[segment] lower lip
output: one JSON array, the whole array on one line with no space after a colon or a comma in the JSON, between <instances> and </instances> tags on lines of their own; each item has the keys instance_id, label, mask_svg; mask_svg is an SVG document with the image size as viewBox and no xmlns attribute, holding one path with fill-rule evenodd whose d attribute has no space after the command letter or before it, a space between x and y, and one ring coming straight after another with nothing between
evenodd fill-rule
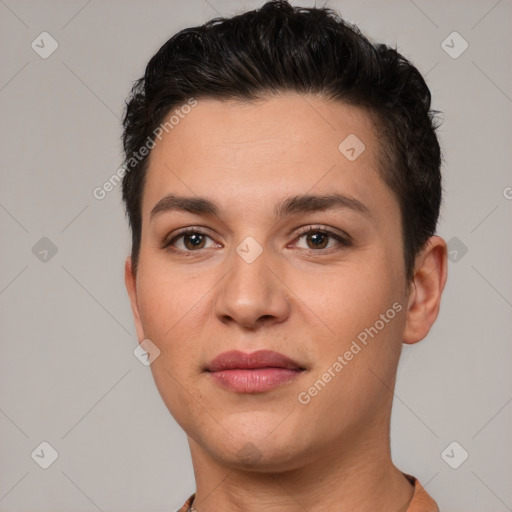
<instances>
[{"instance_id":1,"label":"lower lip","mask_svg":"<svg viewBox=\"0 0 512 512\"><path fill-rule=\"evenodd\" d=\"M242 393L255 393L267 391L275 388L298 377L303 372L300 370L293 370L281 368L259 368L257 369L236 369L219 371L210 373L217 383L229 390Z\"/></svg>"}]
</instances>

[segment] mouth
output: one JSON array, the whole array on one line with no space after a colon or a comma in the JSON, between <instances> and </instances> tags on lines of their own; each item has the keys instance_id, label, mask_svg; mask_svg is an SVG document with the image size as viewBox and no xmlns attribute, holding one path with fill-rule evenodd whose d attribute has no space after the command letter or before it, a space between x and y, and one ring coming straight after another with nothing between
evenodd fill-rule
<instances>
[{"instance_id":1,"label":"mouth","mask_svg":"<svg viewBox=\"0 0 512 512\"><path fill-rule=\"evenodd\" d=\"M251 353L245 353L238 351L224 352L212 360L207 366L205 370L217 384L226 389L241 393L256 393L268 391L293 380L306 371L304 367L283 354L267 350L261 350Z\"/></svg>"}]
</instances>

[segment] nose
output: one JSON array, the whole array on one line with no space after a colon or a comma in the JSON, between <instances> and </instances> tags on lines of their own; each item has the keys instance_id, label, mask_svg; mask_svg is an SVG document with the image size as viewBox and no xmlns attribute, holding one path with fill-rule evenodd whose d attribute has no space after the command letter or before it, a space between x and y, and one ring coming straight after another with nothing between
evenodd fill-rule
<instances>
[{"instance_id":1,"label":"nose","mask_svg":"<svg viewBox=\"0 0 512 512\"><path fill-rule=\"evenodd\" d=\"M270 250L263 250L259 256L252 261L241 256L235 251L226 261L228 271L224 279L219 284L215 305L215 312L218 319L224 323L234 322L248 329L254 330L260 326L283 322L290 314L289 290L286 286L278 265L271 257Z\"/></svg>"}]
</instances>

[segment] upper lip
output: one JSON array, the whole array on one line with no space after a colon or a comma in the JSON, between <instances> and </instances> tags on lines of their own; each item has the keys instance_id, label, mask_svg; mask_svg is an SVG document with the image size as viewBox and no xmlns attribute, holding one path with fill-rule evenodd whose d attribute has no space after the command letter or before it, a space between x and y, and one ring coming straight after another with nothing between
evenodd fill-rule
<instances>
[{"instance_id":1,"label":"upper lip","mask_svg":"<svg viewBox=\"0 0 512 512\"><path fill-rule=\"evenodd\" d=\"M206 367L206 371L214 372L232 369L246 369L267 368L271 367L278 368L282 368L294 370L305 370L300 365L288 357L275 351L267 350L261 350L250 353L246 353L235 350L222 353L214 358Z\"/></svg>"}]
</instances>

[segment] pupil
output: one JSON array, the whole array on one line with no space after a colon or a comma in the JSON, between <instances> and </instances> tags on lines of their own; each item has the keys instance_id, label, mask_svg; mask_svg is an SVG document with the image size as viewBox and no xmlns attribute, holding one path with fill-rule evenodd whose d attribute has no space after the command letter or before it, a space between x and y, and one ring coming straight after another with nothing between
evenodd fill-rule
<instances>
[{"instance_id":1,"label":"pupil","mask_svg":"<svg viewBox=\"0 0 512 512\"><path fill-rule=\"evenodd\" d=\"M318 237L320 237L324 243L326 239L327 238L325 234L321 233L316 233L312 235L309 236L317 241L315 242L313 242L315 247L318 248L321 244L322 248L325 246L325 242L323 245L320 241L320 244L316 243L317 242L318 242Z\"/></svg>"},{"instance_id":2,"label":"pupil","mask_svg":"<svg viewBox=\"0 0 512 512\"><path fill-rule=\"evenodd\" d=\"M188 235L187 238L188 241L191 242L192 247L194 247L196 248L201 244L202 240L202 235L198 234L191 234L193 235Z\"/></svg>"},{"instance_id":3,"label":"pupil","mask_svg":"<svg viewBox=\"0 0 512 512\"><path fill-rule=\"evenodd\" d=\"M324 233L317 232L309 235L309 239L313 241L313 246L317 248L319 247L324 248L327 237ZM187 235L186 239L190 243L192 247L196 248L200 246L203 241L202 239L202 235L198 234L193 234L191 235Z\"/></svg>"}]
</instances>

